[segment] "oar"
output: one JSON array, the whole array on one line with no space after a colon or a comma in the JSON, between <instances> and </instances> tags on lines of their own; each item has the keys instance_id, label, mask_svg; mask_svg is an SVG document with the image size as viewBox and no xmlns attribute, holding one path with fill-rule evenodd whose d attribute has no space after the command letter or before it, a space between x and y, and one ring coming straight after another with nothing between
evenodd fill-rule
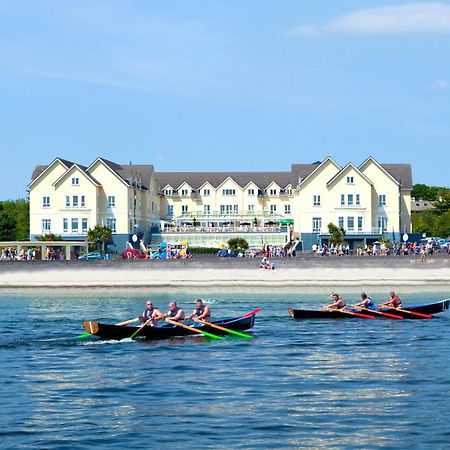
<instances>
[{"instance_id":1,"label":"oar","mask_svg":"<svg viewBox=\"0 0 450 450\"><path fill-rule=\"evenodd\" d=\"M329 309L325 311L338 312L344 314L351 315L357 317L367 318L374 319L374 317L369 315L347 311L340 309Z\"/></svg>"},{"instance_id":2,"label":"oar","mask_svg":"<svg viewBox=\"0 0 450 450\"><path fill-rule=\"evenodd\" d=\"M394 310L419 317L426 319L432 319L433 317L432 315L421 313L411 311L400 308L389 307L388 309Z\"/></svg>"},{"instance_id":3,"label":"oar","mask_svg":"<svg viewBox=\"0 0 450 450\"><path fill-rule=\"evenodd\" d=\"M403 319L403 317L401 316L396 315L383 312L377 310L373 310L368 308L362 307L356 305L352 305L353 308L356 308L361 310L364 311L372 312L372 313L376 314L390 318L397 319Z\"/></svg>"},{"instance_id":4,"label":"oar","mask_svg":"<svg viewBox=\"0 0 450 450\"><path fill-rule=\"evenodd\" d=\"M132 338L132 339L146 326L154 319L151 318L148 320L131 335L130 338Z\"/></svg>"},{"instance_id":5,"label":"oar","mask_svg":"<svg viewBox=\"0 0 450 450\"><path fill-rule=\"evenodd\" d=\"M222 337L209 333L194 327L189 326L183 323L174 321L166 317L165 321L173 325L188 329L188 330L204 335L213 339L217 339L218 340L223 339Z\"/></svg>"},{"instance_id":6,"label":"oar","mask_svg":"<svg viewBox=\"0 0 450 450\"><path fill-rule=\"evenodd\" d=\"M195 318L193 320L196 322L210 326L210 327L218 329L229 333L240 337L251 339L254 337L250 335L230 329L208 322L204 320L200 320Z\"/></svg>"},{"instance_id":7,"label":"oar","mask_svg":"<svg viewBox=\"0 0 450 450\"><path fill-rule=\"evenodd\" d=\"M259 308L256 308L256 309L242 316L241 317L241 318L245 318L249 317L253 315L255 315L261 311L263 309Z\"/></svg>"},{"instance_id":8,"label":"oar","mask_svg":"<svg viewBox=\"0 0 450 450\"><path fill-rule=\"evenodd\" d=\"M139 321L139 318L135 318L115 324L117 326L124 326L129 324L135 322ZM84 333L75 337L78 339L80 339L88 337L92 335L91 333Z\"/></svg>"}]
</instances>

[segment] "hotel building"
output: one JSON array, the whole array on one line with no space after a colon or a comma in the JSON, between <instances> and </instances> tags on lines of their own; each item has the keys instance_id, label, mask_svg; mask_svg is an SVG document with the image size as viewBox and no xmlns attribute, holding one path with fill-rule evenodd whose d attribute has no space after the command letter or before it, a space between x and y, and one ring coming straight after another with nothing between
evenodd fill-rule
<instances>
[{"instance_id":1,"label":"hotel building","mask_svg":"<svg viewBox=\"0 0 450 450\"><path fill-rule=\"evenodd\" d=\"M371 156L358 166L350 163L343 167L330 158L310 164L292 164L289 172L155 172L153 165L121 165L99 157L87 167L58 157L48 165L35 167L29 187L30 211L30 234L32 241L41 235L51 233L62 236L66 240L85 240L88 229L98 224L107 226L112 230L114 244L120 252L134 234L146 244L157 245L163 241L172 242L187 240L191 245L216 246L235 236L243 236L251 246L260 247L265 243L281 245L292 239L298 239L308 251L313 244L329 240L327 224L332 223L346 229L346 240L352 247L386 237L399 239L402 233L411 232L411 195L412 185L411 166L407 164L380 164Z\"/></svg>"}]
</instances>

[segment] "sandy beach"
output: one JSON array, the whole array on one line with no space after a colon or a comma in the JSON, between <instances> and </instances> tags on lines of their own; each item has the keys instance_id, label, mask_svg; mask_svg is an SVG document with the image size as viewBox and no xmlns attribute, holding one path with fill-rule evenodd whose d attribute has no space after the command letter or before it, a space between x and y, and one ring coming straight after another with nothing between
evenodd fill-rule
<instances>
[{"instance_id":1,"label":"sandy beach","mask_svg":"<svg viewBox=\"0 0 450 450\"><path fill-rule=\"evenodd\" d=\"M249 290L265 292L271 290L278 292L286 290L295 291L341 288L354 289L370 288L375 289L399 289L412 291L437 290L450 291L450 263L447 255L437 255L425 262L413 257L325 257L301 257L286 259L273 259L275 270L258 269L259 259L248 259L201 257L189 260L151 261L57 261L21 262L17 261L1 262L0 267L0 285L2 290L21 289L138 289L192 290L205 291L218 290L235 291Z\"/></svg>"}]
</instances>

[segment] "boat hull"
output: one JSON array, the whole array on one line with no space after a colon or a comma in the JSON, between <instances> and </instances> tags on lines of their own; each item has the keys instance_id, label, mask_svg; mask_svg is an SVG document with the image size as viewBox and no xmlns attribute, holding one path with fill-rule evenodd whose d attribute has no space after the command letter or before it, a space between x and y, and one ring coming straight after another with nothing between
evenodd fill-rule
<instances>
[{"instance_id":1,"label":"boat hull","mask_svg":"<svg viewBox=\"0 0 450 450\"><path fill-rule=\"evenodd\" d=\"M290 316L296 319L314 319L318 318L322 319L349 318L358 318L355 316L341 313L338 311L316 310L297 309L290 308L288 310ZM427 304L408 306L401 308L407 311L431 315L443 312L449 309L450 298L442 301ZM423 317L413 315L406 312L392 309L382 308L377 311L380 311L410 319L422 319ZM383 317L375 313L371 313L365 309L364 314L373 314L374 317ZM355 312L360 312L357 310L349 310Z\"/></svg>"},{"instance_id":2,"label":"boat hull","mask_svg":"<svg viewBox=\"0 0 450 450\"><path fill-rule=\"evenodd\" d=\"M129 338L141 327L131 326L121 326L101 323L93 321L84 321L83 325L86 331L92 335L107 340L120 340ZM199 335L199 333L182 327L168 324L154 327L148 326L141 329L136 337L139 339L153 340L192 335ZM232 330L241 331L249 329L254 326L255 318L255 314L249 316L225 319L211 322L212 323ZM188 325L191 327L203 331L217 335L229 334L227 332L210 326L193 322L195 323Z\"/></svg>"}]
</instances>

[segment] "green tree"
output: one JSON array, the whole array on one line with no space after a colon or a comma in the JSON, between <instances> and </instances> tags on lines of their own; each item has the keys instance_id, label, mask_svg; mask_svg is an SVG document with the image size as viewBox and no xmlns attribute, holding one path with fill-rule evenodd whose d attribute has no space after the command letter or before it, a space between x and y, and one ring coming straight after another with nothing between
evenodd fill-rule
<instances>
[{"instance_id":1,"label":"green tree","mask_svg":"<svg viewBox=\"0 0 450 450\"><path fill-rule=\"evenodd\" d=\"M6 217L10 219L4 219L0 225L0 234L10 236L9 240L28 240L29 236L29 202L23 199L19 199L14 201L10 200L6 201L0 201L0 217ZM14 227L12 231L10 228L1 228L4 227L10 227L14 221Z\"/></svg>"},{"instance_id":2,"label":"green tree","mask_svg":"<svg viewBox=\"0 0 450 450\"><path fill-rule=\"evenodd\" d=\"M112 234L110 227L97 225L92 229L88 229L87 236L88 241L92 241L96 243L96 248L104 253L105 251L105 244L110 242Z\"/></svg>"},{"instance_id":3,"label":"green tree","mask_svg":"<svg viewBox=\"0 0 450 450\"><path fill-rule=\"evenodd\" d=\"M12 217L6 214L0 214L0 241L9 241L16 240L16 230L17 224L16 220Z\"/></svg>"},{"instance_id":4,"label":"green tree","mask_svg":"<svg viewBox=\"0 0 450 450\"><path fill-rule=\"evenodd\" d=\"M38 241L61 241L63 240L61 235L56 235L52 233L48 234L47 234L39 236L37 238Z\"/></svg>"},{"instance_id":5,"label":"green tree","mask_svg":"<svg viewBox=\"0 0 450 450\"><path fill-rule=\"evenodd\" d=\"M233 251L243 251L247 250L249 246L247 242L244 238L238 237L231 239L227 241L229 248Z\"/></svg>"},{"instance_id":6,"label":"green tree","mask_svg":"<svg viewBox=\"0 0 450 450\"><path fill-rule=\"evenodd\" d=\"M329 223L327 227L330 234L330 238L329 240L330 244L339 245L340 245L344 242L345 236L345 230L341 227L339 227L333 224L334 223Z\"/></svg>"}]
</instances>

